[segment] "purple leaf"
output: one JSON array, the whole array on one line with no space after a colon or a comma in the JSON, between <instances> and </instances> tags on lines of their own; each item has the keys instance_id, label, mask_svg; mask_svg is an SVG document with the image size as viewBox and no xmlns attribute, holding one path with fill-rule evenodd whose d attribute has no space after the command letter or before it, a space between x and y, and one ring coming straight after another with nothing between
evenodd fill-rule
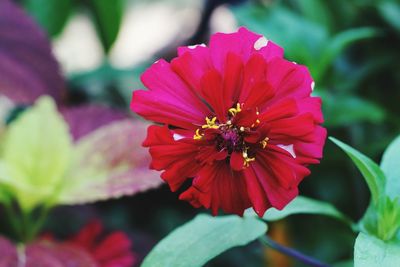
<instances>
[{"instance_id":1,"label":"purple leaf","mask_svg":"<svg viewBox=\"0 0 400 267\"><path fill-rule=\"evenodd\" d=\"M51 49L49 41L42 30L23 11L9 0L0 0L0 93L5 95L15 102L21 104L27 104L31 103L41 95L47 94L53 97L56 101L60 101L64 93L64 81L59 72L59 67L51 52Z\"/></svg>"},{"instance_id":2,"label":"purple leaf","mask_svg":"<svg viewBox=\"0 0 400 267\"><path fill-rule=\"evenodd\" d=\"M19 267L17 266L33 267L93 267L97 266L92 256L85 251L73 245L59 244L49 241L38 241L28 245L25 247L20 247L17 252L16 246L15 246L8 240L0 236L0 267Z\"/></svg>"},{"instance_id":3,"label":"purple leaf","mask_svg":"<svg viewBox=\"0 0 400 267\"><path fill-rule=\"evenodd\" d=\"M123 119L127 117L123 112L109 108L104 106L96 105L87 105L85 106L76 107L70 108L62 108L61 111L70 128L70 131L75 141L96 129L107 124L117 120Z\"/></svg>"},{"instance_id":4,"label":"purple leaf","mask_svg":"<svg viewBox=\"0 0 400 267\"><path fill-rule=\"evenodd\" d=\"M0 267L8 267L12 266L11 263L15 262L15 261L17 257L17 252L16 248L10 241L5 238L0 236Z\"/></svg>"},{"instance_id":5,"label":"purple leaf","mask_svg":"<svg viewBox=\"0 0 400 267\"><path fill-rule=\"evenodd\" d=\"M76 144L74 159L74 163L70 173L66 180L68 181L63 189L59 200L60 204L78 204L120 197L126 195L130 195L160 186L163 183L158 172L149 170L150 157L146 149L140 146L145 137L147 124L138 120L133 121L127 119L115 122L99 128L91 133L80 139Z\"/></svg>"},{"instance_id":6,"label":"purple leaf","mask_svg":"<svg viewBox=\"0 0 400 267\"><path fill-rule=\"evenodd\" d=\"M93 258L86 252L74 246L63 244L59 244L43 241L42 241L29 245L26 249L26 267L35 267L39 266L44 267L93 267L97 266Z\"/></svg>"}]
</instances>

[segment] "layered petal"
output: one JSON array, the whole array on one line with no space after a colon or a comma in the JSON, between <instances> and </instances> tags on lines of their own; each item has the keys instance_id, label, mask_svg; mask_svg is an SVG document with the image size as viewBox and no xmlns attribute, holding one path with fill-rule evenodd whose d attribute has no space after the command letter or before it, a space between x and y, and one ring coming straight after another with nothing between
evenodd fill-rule
<instances>
[{"instance_id":1,"label":"layered petal","mask_svg":"<svg viewBox=\"0 0 400 267\"><path fill-rule=\"evenodd\" d=\"M173 59L171 65L172 75L179 78L178 91L185 90L205 106L183 104L181 96L176 97L176 102L160 98L173 97L172 93L167 96L162 91L152 98L134 99L133 110L139 110L139 114L146 118L161 122L165 126L153 126L149 128L148 137L143 145L150 147L152 158L152 168L164 171L162 176L174 192L186 181L191 179L191 185L180 195L180 199L188 201L195 207L210 208L215 216L220 210L241 215L245 209L252 206L256 213L261 217L270 206L282 210L298 193L298 185L310 172L306 166L320 162L327 131L319 125L323 122L320 98L311 97L313 81L306 67L283 59L283 49L260 35L251 32L241 27L237 32L228 34L218 33L212 36L209 48L203 45L179 48L177 58ZM144 104L136 103L143 100Z\"/></svg>"},{"instance_id":2,"label":"layered petal","mask_svg":"<svg viewBox=\"0 0 400 267\"><path fill-rule=\"evenodd\" d=\"M200 167L194 158L196 158L199 147L191 142L187 142L187 138L176 141L174 138L174 133L165 126L164 127L158 126L150 126L148 130L148 135L143 145L150 148L149 150L152 157L151 168L158 170L164 170L161 176L169 185L172 191L176 191L183 183L187 178L195 176Z\"/></svg>"}]
</instances>

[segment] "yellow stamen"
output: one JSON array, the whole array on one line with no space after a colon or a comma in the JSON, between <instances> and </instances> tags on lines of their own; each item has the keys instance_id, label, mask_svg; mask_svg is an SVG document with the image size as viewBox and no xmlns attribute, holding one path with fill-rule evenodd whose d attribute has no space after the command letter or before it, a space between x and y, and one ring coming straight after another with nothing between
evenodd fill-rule
<instances>
[{"instance_id":1,"label":"yellow stamen","mask_svg":"<svg viewBox=\"0 0 400 267\"><path fill-rule=\"evenodd\" d=\"M250 147L246 147L242 154L242 155L244 159L244 161L243 166L245 167L249 167L250 163L250 162L255 161L255 157L248 157L247 151L249 148Z\"/></svg>"},{"instance_id":2,"label":"yellow stamen","mask_svg":"<svg viewBox=\"0 0 400 267\"><path fill-rule=\"evenodd\" d=\"M195 135L193 137L194 140L199 140L205 135L200 133L200 129L197 129Z\"/></svg>"},{"instance_id":3,"label":"yellow stamen","mask_svg":"<svg viewBox=\"0 0 400 267\"><path fill-rule=\"evenodd\" d=\"M237 103L236 106L236 108L230 108L228 111L230 112L232 116L234 116L238 113L242 111L241 106L241 104Z\"/></svg>"},{"instance_id":4,"label":"yellow stamen","mask_svg":"<svg viewBox=\"0 0 400 267\"><path fill-rule=\"evenodd\" d=\"M202 128L205 129L218 129L219 127L220 126L215 124L217 118L215 117L214 117L211 119L210 120L207 116L205 119L206 119L206 124L202 125Z\"/></svg>"},{"instance_id":5,"label":"yellow stamen","mask_svg":"<svg viewBox=\"0 0 400 267\"><path fill-rule=\"evenodd\" d=\"M269 140L269 139L267 136L265 139L260 142L263 148L264 150L267 145Z\"/></svg>"}]
</instances>

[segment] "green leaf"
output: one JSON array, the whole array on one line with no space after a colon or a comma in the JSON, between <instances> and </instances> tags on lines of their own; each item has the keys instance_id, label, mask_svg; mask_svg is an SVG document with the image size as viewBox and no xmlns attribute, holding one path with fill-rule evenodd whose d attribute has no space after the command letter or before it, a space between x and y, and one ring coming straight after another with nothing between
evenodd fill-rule
<instances>
[{"instance_id":1,"label":"green leaf","mask_svg":"<svg viewBox=\"0 0 400 267\"><path fill-rule=\"evenodd\" d=\"M376 29L369 27L364 27L362 28L350 29L339 33L331 38L328 42L323 51L318 65L318 77L313 77L317 80L320 80L326 73L326 72L333 62L348 46L357 41L369 38L376 37L380 33Z\"/></svg>"},{"instance_id":2,"label":"green leaf","mask_svg":"<svg viewBox=\"0 0 400 267\"><path fill-rule=\"evenodd\" d=\"M71 151L71 141L67 124L58 112L54 102L50 97L41 97L32 108L20 115L16 120L12 122L6 134L0 165L0 183L7 185L9 190L18 201L23 209L29 210L50 200L56 193L70 163Z\"/></svg>"},{"instance_id":3,"label":"green leaf","mask_svg":"<svg viewBox=\"0 0 400 267\"><path fill-rule=\"evenodd\" d=\"M29 12L43 28L47 31L50 36L55 36L59 34L63 29L65 25L72 10L72 0L24 0L24 4L26 8Z\"/></svg>"},{"instance_id":4,"label":"green leaf","mask_svg":"<svg viewBox=\"0 0 400 267\"><path fill-rule=\"evenodd\" d=\"M334 95L320 90L316 94L322 98L324 103L323 108L324 114L327 119L325 124L329 127L339 127L351 125L355 123L362 122L379 123L383 121L386 115L384 109L374 103L364 99L351 95Z\"/></svg>"},{"instance_id":5,"label":"green leaf","mask_svg":"<svg viewBox=\"0 0 400 267\"><path fill-rule=\"evenodd\" d=\"M352 260L348 260L340 262L333 264L333 267L354 267L354 260L350 259Z\"/></svg>"},{"instance_id":6,"label":"green leaf","mask_svg":"<svg viewBox=\"0 0 400 267\"><path fill-rule=\"evenodd\" d=\"M299 7L301 11L304 15L306 17L310 20L320 25L324 25L325 28L330 29L332 25L332 14L327 5L325 1L317 0L297 0L296 3Z\"/></svg>"},{"instance_id":7,"label":"green leaf","mask_svg":"<svg viewBox=\"0 0 400 267\"><path fill-rule=\"evenodd\" d=\"M399 167L400 159L400 136L398 136L389 146L384 153L381 164L381 167L386 176L386 194L393 198L400 197L400 165Z\"/></svg>"},{"instance_id":8,"label":"green leaf","mask_svg":"<svg viewBox=\"0 0 400 267\"><path fill-rule=\"evenodd\" d=\"M240 25L243 25L254 31L264 35L265 37L282 46L285 50L285 57L289 59L308 66L313 76L316 69L321 50L329 37L325 28L318 24L308 20L293 12L288 9L281 6L273 6L270 8L264 8L260 6L249 3L237 7L232 9Z\"/></svg>"},{"instance_id":9,"label":"green leaf","mask_svg":"<svg viewBox=\"0 0 400 267\"><path fill-rule=\"evenodd\" d=\"M398 2L392 1L383 1L378 5L378 9L383 18L398 31L400 31L400 5Z\"/></svg>"},{"instance_id":10,"label":"green leaf","mask_svg":"<svg viewBox=\"0 0 400 267\"><path fill-rule=\"evenodd\" d=\"M400 245L393 243L385 242L374 237L364 233L360 233L356 240L354 252L354 259L355 267L398 267L400 262Z\"/></svg>"},{"instance_id":11,"label":"green leaf","mask_svg":"<svg viewBox=\"0 0 400 267\"><path fill-rule=\"evenodd\" d=\"M370 190L373 203L376 205L378 201L384 190L385 180L385 175L377 164L369 158L353 148L342 142L333 137L329 137L329 139L342 149L351 159L355 164L362 174L365 179L368 186Z\"/></svg>"},{"instance_id":12,"label":"green leaf","mask_svg":"<svg viewBox=\"0 0 400 267\"><path fill-rule=\"evenodd\" d=\"M117 37L119 32L122 19L123 11L123 0L89 0L88 3L92 13L93 13L95 25L99 35L104 50L107 54L109 52Z\"/></svg>"},{"instance_id":13,"label":"green leaf","mask_svg":"<svg viewBox=\"0 0 400 267\"><path fill-rule=\"evenodd\" d=\"M126 119L117 121L105 125L88 134L79 140L74 147L74 153L71 167L62 186L58 202L62 204L79 204L120 197L126 195L131 195L160 186L163 182L160 177L160 173L149 169L150 157L147 150L141 146L141 142L145 139L147 124L137 120Z\"/></svg>"},{"instance_id":14,"label":"green leaf","mask_svg":"<svg viewBox=\"0 0 400 267\"><path fill-rule=\"evenodd\" d=\"M245 245L266 233L267 225L263 222L253 217L241 218L237 216L227 216L213 217L203 214L196 217L196 218L175 230L160 242L147 256L144 260L142 267L185 267L189 266L193 267L202 266L210 260L225 251L233 247Z\"/></svg>"},{"instance_id":15,"label":"green leaf","mask_svg":"<svg viewBox=\"0 0 400 267\"><path fill-rule=\"evenodd\" d=\"M350 219L335 208L332 204L325 202L309 198L302 196L298 196L291 202L282 210L278 210L273 208L268 210L263 217L264 220L270 221L274 221L279 220L291 215L298 214L307 214L322 215L334 218L342 221L351 225L353 224Z\"/></svg>"}]
</instances>

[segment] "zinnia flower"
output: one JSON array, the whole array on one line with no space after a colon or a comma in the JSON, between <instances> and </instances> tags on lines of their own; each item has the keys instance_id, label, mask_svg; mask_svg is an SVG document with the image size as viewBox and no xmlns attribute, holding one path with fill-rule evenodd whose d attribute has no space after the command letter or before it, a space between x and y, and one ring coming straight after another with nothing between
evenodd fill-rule
<instances>
[{"instance_id":1,"label":"zinnia flower","mask_svg":"<svg viewBox=\"0 0 400 267\"><path fill-rule=\"evenodd\" d=\"M84 250L90 254L96 262L98 267L131 267L136 262L136 258L132 251L131 245L131 241L125 233L118 231L112 233L102 238L101 237L103 230L102 224L98 221L93 221L80 230L75 236L69 239L66 243L73 246Z\"/></svg>"},{"instance_id":2,"label":"zinnia flower","mask_svg":"<svg viewBox=\"0 0 400 267\"><path fill-rule=\"evenodd\" d=\"M320 98L310 96L313 86L313 81L306 67L283 59L283 49L261 36L242 28L238 32L227 34L218 33L212 36L209 47L202 45L178 48L178 56L169 63L163 60L156 61L142 76L142 81L149 91L140 90L133 93L131 108L146 119L161 124L149 126L147 138L142 145L149 147L152 158L151 169L164 171L161 176L169 185L172 191L178 190L187 180L191 178L191 186L180 195L180 199L188 201L195 207L211 208L214 215L221 209L225 212L242 215L245 209L252 207L260 217L270 206L281 210L294 198L298 195L298 183L311 172L306 166L320 162L327 131L319 125L323 122Z\"/></svg>"}]
</instances>

